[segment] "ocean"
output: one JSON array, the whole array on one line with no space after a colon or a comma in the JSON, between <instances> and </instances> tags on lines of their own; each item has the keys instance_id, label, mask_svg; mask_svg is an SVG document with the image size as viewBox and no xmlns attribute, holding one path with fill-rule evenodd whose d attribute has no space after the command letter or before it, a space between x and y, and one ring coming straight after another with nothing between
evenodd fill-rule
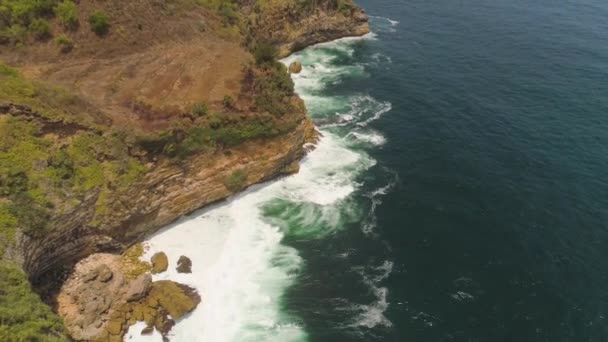
<instances>
[{"instance_id":1,"label":"ocean","mask_svg":"<svg viewBox=\"0 0 608 342\"><path fill-rule=\"evenodd\" d=\"M347 38L310 47L287 58L285 64L297 59L305 65L302 73L294 76L294 82L322 136L317 148L302 161L301 173L256 186L235 197L190 216L150 238L148 254L163 250L173 264L181 254L193 260L193 274L176 274L173 266L154 279L173 279L198 288L203 303L172 330L172 341L448 341L511 342L608 341L608 24L608 4L601 1L496 0L486 1L360 0L359 4L369 13L372 33L362 38ZM136 325L125 341L160 341L159 334L142 338Z\"/></svg>"}]
</instances>

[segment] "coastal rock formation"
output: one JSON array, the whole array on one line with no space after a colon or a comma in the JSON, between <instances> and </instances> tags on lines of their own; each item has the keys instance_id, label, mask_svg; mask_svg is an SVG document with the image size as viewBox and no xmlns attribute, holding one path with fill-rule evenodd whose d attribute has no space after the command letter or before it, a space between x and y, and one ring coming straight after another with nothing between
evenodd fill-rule
<instances>
[{"instance_id":1,"label":"coastal rock formation","mask_svg":"<svg viewBox=\"0 0 608 342\"><path fill-rule=\"evenodd\" d=\"M290 64L288 69L291 74L297 74L301 72L302 70L302 66L301 62L297 61L295 61Z\"/></svg>"},{"instance_id":2,"label":"coastal rock formation","mask_svg":"<svg viewBox=\"0 0 608 342\"><path fill-rule=\"evenodd\" d=\"M121 340L129 327L138 321L146 322L148 332L157 329L164 337L175 324L175 321L192 311L202 301L196 290L168 280L153 282L150 273L142 273L137 278L130 280L126 278L123 268L125 256L109 254L94 254L78 262L73 273L64 284L57 298L59 312L71 337L76 340L99 341L108 341Z\"/></svg>"},{"instance_id":3,"label":"coastal rock formation","mask_svg":"<svg viewBox=\"0 0 608 342\"><path fill-rule=\"evenodd\" d=\"M349 36L361 36L369 33L368 17L364 10L347 1L343 3L341 8L332 8L330 4L307 10L303 10L301 5L295 2L284 1L278 3L255 20L254 29L257 35L272 43L279 45L279 57L285 57L294 52L314 44L333 40L337 38Z\"/></svg>"},{"instance_id":4,"label":"coastal rock formation","mask_svg":"<svg viewBox=\"0 0 608 342\"><path fill-rule=\"evenodd\" d=\"M191 259L185 256L181 256L178 260L176 269L178 273L192 273L192 263Z\"/></svg>"},{"instance_id":5,"label":"coastal rock formation","mask_svg":"<svg viewBox=\"0 0 608 342\"><path fill-rule=\"evenodd\" d=\"M156 274L161 273L166 271L168 267L168 259L165 253L163 252L156 252L151 258L152 271L151 269L152 274Z\"/></svg>"}]
</instances>

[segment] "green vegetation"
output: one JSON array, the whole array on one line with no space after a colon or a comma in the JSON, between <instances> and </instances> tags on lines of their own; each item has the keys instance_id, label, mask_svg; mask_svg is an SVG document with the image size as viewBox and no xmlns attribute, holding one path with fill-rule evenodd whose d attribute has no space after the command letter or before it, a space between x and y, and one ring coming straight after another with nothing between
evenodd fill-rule
<instances>
[{"instance_id":1,"label":"green vegetation","mask_svg":"<svg viewBox=\"0 0 608 342\"><path fill-rule=\"evenodd\" d=\"M194 104L192 109L192 113L196 116L199 117L204 116L208 114L208 107L206 103L202 102L197 102L199 103Z\"/></svg>"},{"instance_id":2,"label":"green vegetation","mask_svg":"<svg viewBox=\"0 0 608 342\"><path fill-rule=\"evenodd\" d=\"M261 65L265 63L271 63L275 62L278 55L278 50L276 46L268 42L258 42L255 47L253 51L254 59L255 57L256 64Z\"/></svg>"},{"instance_id":3,"label":"green vegetation","mask_svg":"<svg viewBox=\"0 0 608 342\"><path fill-rule=\"evenodd\" d=\"M241 169L242 170L236 170L231 173L224 181L224 184L229 190L234 191L238 190L243 187L246 181L247 177L246 173Z\"/></svg>"},{"instance_id":4,"label":"green vegetation","mask_svg":"<svg viewBox=\"0 0 608 342\"><path fill-rule=\"evenodd\" d=\"M7 115L0 115L0 242L4 244L12 242L15 229L19 227L26 234L32 236L40 236L50 229L48 222L51 215L79 199L93 189L99 189L102 195L104 191L123 192L144 173L145 167L140 161L128 154L133 142L128 134L119 132L102 134L85 126L80 126L62 139L43 134L47 125L51 125L58 131L69 122L61 121L67 114L62 111L75 101L70 97L62 100L57 98L66 96L61 90L46 88L23 79L16 70L0 63L0 98L7 101L24 104L43 115L37 118ZM99 201L102 207L105 203L103 199ZM100 214L106 212L100 209Z\"/></svg>"},{"instance_id":5,"label":"green vegetation","mask_svg":"<svg viewBox=\"0 0 608 342\"><path fill-rule=\"evenodd\" d=\"M292 102L294 94L294 84L284 65L275 61L265 63L256 69L253 87L254 93L254 101L256 106L259 110L267 112L279 117L287 113L293 112L295 109Z\"/></svg>"},{"instance_id":6,"label":"green vegetation","mask_svg":"<svg viewBox=\"0 0 608 342\"><path fill-rule=\"evenodd\" d=\"M0 44L13 43L24 43L30 33L35 39L46 39L51 36L50 28L48 23L47 18L53 15L53 8L58 2L58 0L0 0Z\"/></svg>"},{"instance_id":7,"label":"green vegetation","mask_svg":"<svg viewBox=\"0 0 608 342\"><path fill-rule=\"evenodd\" d=\"M218 145L227 146L233 146L249 139L274 136L283 132L277 126L272 117L264 115L255 116L244 120L233 121L229 118L212 115L193 122L178 124L172 129L157 134L141 137L138 143L143 149L153 154L162 154L172 158L182 159L199 152L207 151L212 152Z\"/></svg>"},{"instance_id":8,"label":"green vegetation","mask_svg":"<svg viewBox=\"0 0 608 342\"><path fill-rule=\"evenodd\" d=\"M220 4L218 9L218 13L222 18L225 25L230 26L234 25L238 23L239 17L236 11L236 5L229 1L225 1Z\"/></svg>"},{"instance_id":9,"label":"green vegetation","mask_svg":"<svg viewBox=\"0 0 608 342\"><path fill-rule=\"evenodd\" d=\"M353 6L352 0L297 0L298 4L302 10L311 10L315 8L325 8L323 9L342 11L350 10Z\"/></svg>"},{"instance_id":10,"label":"green vegetation","mask_svg":"<svg viewBox=\"0 0 608 342\"><path fill-rule=\"evenodd\" d=\"M91 14L89 18L89 23L92 31L96 33L98 36L102 36L108 33L109 27L108 18L104 11L97 10Z\"/></svg>"},{"instance_id":11,"label":"green vegetation","mask_svg":"<svg viewBox=\"0 0 608 342\"><path fill-rule=\"evenodd\" d=\"M58 36L55 40L56 44L59 46L60 50L62 53L66 53L70 52L73 48L74 44L71 39L64 35L60 35L62 36Z\"/></svg>"},{"instance_id":12,"label":"green vegetation","mask_svg":"<svg viewBox=\"0 0 608 342\"><path fill-rule=\"evenodd\" d=\"M63 341L67 341L61 319L46 305L39 298L32 290L25 274L15 266L4 262L0 262L0 340L9 342L12 341L42 341L46 342ZM2 215L2 210L0 206L0 215Z\"/></svg>"},{"instance_id":13,"label":"green vegetation","mask_svg":"<svg viewBox=\"0 0 608 342\"><path fill-rule=\"evenodd\" d=\"M234 25L238 23L239 17L237 10L237 1L231 0L194 0L196 4L205 6L217 12L222 18L225 25Z\"/></svg>"},{"instance_id":14,"label":"green vegetation","mask_svg":"<svg viewBox=\"0 0 608 342\"><path fill-rule=\"evenodd\" d=\"M73 30L77 28L78 24L77 8L73 1L69 0L64 0L55 6L53 10L56 16L60 22L65 28Z\"/></svg>"},{"instance_id":15,"label":"green vegetation","mask_svg":"<svg viewBox=\"0 0 608 342\"><path fill-rule=\"evenodd\" d=\"M228 109L229 109L233 108L234 104L234 100L231 96L225 95L222 102L224 107Z\"/></svg>"},{"instance_id":16,"label":"green vegetation","mask_svg":"<svg viewBox=\"0 0 608 342\"><path fill-rule=\"evenodd\" d=\"M51 33L49 24L47 20L43 19L34 19L30 24L29 29L36 39L41 40L43 40L47 39L51 37Z\"/></svg>"}]
</instances>

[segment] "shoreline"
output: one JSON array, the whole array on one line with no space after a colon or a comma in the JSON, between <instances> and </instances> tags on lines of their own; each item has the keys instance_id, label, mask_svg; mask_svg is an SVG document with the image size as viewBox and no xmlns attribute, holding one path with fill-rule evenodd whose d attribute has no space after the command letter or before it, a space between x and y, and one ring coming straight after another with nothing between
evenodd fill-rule
<instances>
[{"instance_id":1,"label":"shoreline","mask_svg":"<svg viewBox=\"0 0 608 342\"><path fill-rule=\"evenodd\" d=\"M192 275L175 273L174 262L182 255L190 256L180 251L184 250L178 246L174 248L156 248L150 241L170 232L178 226L196 224L196 219L216 209L227 206L251 194L264 189L290 176L291 175L276 175L276 176L251 185L245 189L213 202L179 217L169 224L162 227L151 234L146 234L129 246L139 243L143 243L149 246L141 259L148 259L153 253L162 251L168 255L170 262L170 266L167 272L152 277L154 281L169 280L192 287L202 296L203 303L210 300L206 295L211 285L201 286L196 284L192 279ZM219 226L211 229L206 228L204 233L194 229L193 234L200 234L197 240L205 242L199 247L206 253L196 258L198 260L205 260L205 262L195 262L192 270L200 276L209 278L209 272L201 271L213 267L214 262L219 258L223 248L221 243L226 241L228 232L224 231ZM369 34L361 36L347 36L337 38L331 41L319 43L313 45L321 45L347 39L360 39ZM139 335L137 329L141 328L142 324L137 324L127 329L125 336ZM211 284L213 279L205 279L204 284ZM304 153L298 161L306 158L307 153ZM280 62L284 62L293 55L289 55ZM64 281L58 280L63 288ZM308 114L306 120L310 120ZM55 305L55 310L59 309Z\"/></svg>"},{"instance_id":2,"label":"shoreline","mask_svg":"<svg viewBox=\"0 0 608 342\"><path fill-rule=\"evenodd\" d=\"M281 243L286 234L279 226L270 225L261 216L263 207L282 198L313 203L322 207L337 203L355 190L351 183L330 185L322 180L316 186L313 181L327 176L326 171L319 173L318 167L326 168L330 174L342 168L342 163L349 165L362 162L360 155L340 146L333 134L328 132L316 145L317 149L304 156L301 173L275 178L252 186L226 200L198 210L148 237L143 243L148 247L143 257L145 259L157 252L165 252L169 258L170 265L167 272L153 276L154 280L170 280L182 283L197 289L202 297L202 302L191 315L178 322L173 332L179 340L206 340L223 341L237 339L244 326L255 325L265 321L270 324L266 329L287 329L281 333L303 337L307 333L285 315L279 304L285 290L292 285L303 262L297 250ZM181 254L193 261L192 274L177 274L174 263ZM131 341L150 341L149 337L138 337L140 326L133 326L127 333ZM271 260L279 256L288 258L280 263L291 266L277 267ZM342 37L330 42L315 44L320 45L335 43L345 39L367 39L363 37ZM336 163L334 155L341 155L343 160ZM287 191L285 187L293 187L296 183L298 188ZM296 55L281 60L285 64ZM363 161L369 168L374 162ZM252 318L246 316L253 314L262 316ZM264 291L278 291L271 294ZM222 325L220 331L214 328Z\"/></svg>"}]
</instances>

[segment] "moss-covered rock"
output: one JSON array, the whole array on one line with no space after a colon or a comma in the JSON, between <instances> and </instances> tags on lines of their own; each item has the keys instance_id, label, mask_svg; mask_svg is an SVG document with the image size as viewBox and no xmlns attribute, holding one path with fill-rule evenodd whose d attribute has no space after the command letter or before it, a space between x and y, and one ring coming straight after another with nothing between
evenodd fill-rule
<instances>
[{"instance_id":1,"label":"moss-covered rock","mask_svg":"<svg viewBox=\"0 0 608 342\"><path fill-rule=\"evenodd\" d=\"M168 267L168 260L167 255L163 252L156 252L151 258L152 270L150 271L154 274L156 274L161 273L166 271Z\"/></svg>"},{"instance_id":2,"label":"moss-covered rock","mask_svg":"<svg viewBox=\"0 0 608 342\"><path fill-rule=\"evenodd\" d=\"M200 297L195 290L186 286L172 281L162 280L153 283L148 297L152 300L157 300L161 307L166 310L173 319L178 319L182 317L187 313L192 311L201 301Z\"/></svg>"},{"instance_id":3,"label":"moss-covered rock","mask_svg":"<svg viewBox=\"0 0 608 342\"><path fill-rule=\"evenodd\" d=\"M155 327L165 337L175 324L175 320L180 318L195 309L202 299L195 290L187 286L168 280L153 282L147 296L136 302L127 302L114 309L109 321L106 325L103 333L97 336L94 340L99 341L106 341L115 336L122 337L129 327L139 321L144 321L147 325L146 331L149 332Z\"/></svg>"},{"instance_id":4,"label":"moss-covered rock","mask_svg":"<svg viewBox=\"0 0 608 342\"><path fill-rule=\"evenodd\" d=\"M123 325L123 321L118 319L116 319L108 322L106 326L106 329L110 335L120 335L122 331Z\"/></svg>"},{"instance_id":5,"label":"moss-covered rock","mask_svg":"<svg viewBox=\"0 0 608 342\"><path fill-rule=\"evenodd\" d=\"M144 246L140 243L139 243L132 246L126 250L123 254L121 259L122 269L124 273L124 277L129 280L138 278L141 275L151 270L151 266L150 263L141 260L141 256L143 255L144 251Z\"/></svg>"}]
</instances>

